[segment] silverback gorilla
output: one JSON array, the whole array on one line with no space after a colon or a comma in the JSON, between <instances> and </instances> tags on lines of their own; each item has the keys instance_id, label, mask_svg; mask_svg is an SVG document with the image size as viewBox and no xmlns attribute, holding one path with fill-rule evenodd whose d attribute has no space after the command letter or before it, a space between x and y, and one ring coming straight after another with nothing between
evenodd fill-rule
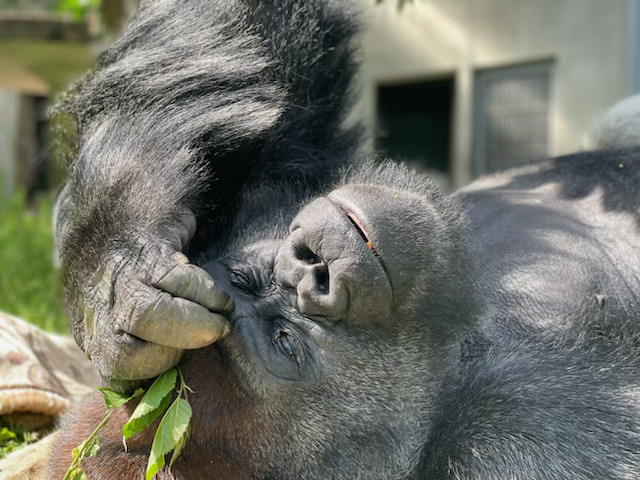
<instances>
[{"instance_id":1,"label":"silverback gorilla","mask_svg":"<svg viewBox=\"0 0 640 480\"><path fill-rule=\"evenodd\" d=\"M234 231L229 226L241 207L241 193L257 186L270 187L303 199L338 178L341 167L354 163L359 147L359 128L341 129L351 95L349 89L354 68L351 39L357 28L342 2L246 1L144 1L125 34L99 60L97 66L67 96L59 108L73 120L79 133L68 183L58 202L58 247L71 315L73 335L106 380L125 390L128 381L152 378L178 362L184 349L205 346L223 335L229 326L221 314L233 309L227 294L217 289L203 270L187 264L183 251L193 260L233 241ZM268 201L259 215L271 213L271 204L280 199L280 192Z\"/></svg>"},{"instance_id":2,"label":"silverback gorilla","mask_svg":"<svg viewBox=\"0 0 640 480\"><path fill-rule=\"evenodd\" d=\"M173 467L159 474L159 479L304 480L337 479L636 479L640 476L639 259L640 152L629 151L590 153L549 160L480 180L449 198L441 194L431 181L394 164L360 161L359 129L344 127L353 70L354 14L345 2L322 0L164 1L146 4L121 38L67 98L62 109L72 115L80 131L77 151L58 213L58 241L75 337L110 384L126 390L179 362L194 393L189 397L194 411L189 442ZM123 449L120 429L133 408L125 405L104 428L98 455L82 462L89 480L142 479L153 433L141 433ZM51 478L62 478L74 446L86 438L105 413L100 396L89 396L66 418L51 466Z\"/></svg>"}]
</instances>

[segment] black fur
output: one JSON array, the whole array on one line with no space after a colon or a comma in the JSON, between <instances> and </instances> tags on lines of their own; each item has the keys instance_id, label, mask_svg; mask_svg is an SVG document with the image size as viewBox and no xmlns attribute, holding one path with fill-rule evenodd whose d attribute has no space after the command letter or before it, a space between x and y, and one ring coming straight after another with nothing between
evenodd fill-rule
<instances>
[{"instance_id":1,"label":"black fur","mask_svg":"<svg viewBox=\"0 0 640 480\"><path fill-rule=\"evenodd\" d=\"M59 111L70 114L78 127L78 145L61 213L61 254L77 340L87 345L110 341L87 326L85 303L92 300L94 277L103 263L116 265L115 283L146 265L141 259L186 206L196 213L197 230L187 253L236 299L232 336L209 347L189 352L181 364L195 393L190 397L194 410L191 439L167 479L444 480L528 479L543 480L628 480L640 478L640 378L638 372L640 237L638 230L640 159L637 151L603 152L553 160L482 179L448 199L431 182L397 166L361 166L359 129L344 127L354 70L353 37L358 29L350 6L339 0L190 0L147 1L121 40L103 55L98 65L68 96ZM331 279L348 279L353 305L360 302L368 312L388 306L361 286L379 286L380 278L360 278L353 262L369 266L398 260L402 269L386 263L386 276L403 288L392 291L390 313L373 325L367 317L331 322L303 313L294 271L322 264L323 258L283 268L291 221L301 208L320 248L340 250ZM98 456L83 462L91 480L141 477L151 441L149 434L132 440L128 453L121 448L121 426L128 412L123 408L103 431ZM351 229L308 201L336 187L372 218L376 260ZM86 400L68 419L58 447L66 455L90 433L105 412L98 396ZM294 364L274 346L272 326L277 325L303 346L304 362ZM252 282L233 283L234 267L249 272ZM114 330L119 324L109 308L99 320ZM57 454L51 465L54 478L68 466ZM116 306L123 290L111 289L111 302Z\"/></svg>"},{"instance_id":2,"label":"black fur","mask_svg":"<svg viewBox=\"0 0 640 480\"><path fill-rule=\"evenodd\" d=\"M199 244L191 246L193 255L224 237L241 191L248 186L275 182L300 183L311 189L329 183L343 165L352 163L358 147L359 128L342 128L351 98L350 88L355 66L352 54L354 35L359 28L347 12L349 2L277 1L267 5L231 0L227 1L159 1L142 8L120 40L102 55L96 67L66 95L56 112L71 115L79 132L70 178L73 200L81 206L73 210L75 229L99 229L99 237L111 239L123 231L151 230L176 215L177 206L185 205L196 210ZM76 263L85 265L100 256L86 255ZM79 241L87 247L87 232L83 232ZM116 217L118 226L107 226Z\"/></svg>"},{"instance_id":3,"label":"black fur","mask_svg":"<svg viewBox=\"0 0 640 480\"><path fill-rule=\"evenodd\" d=\"M124 278L129 260L161 248L159 232L175 223L184 207L196 213L197 230L188 247L191 259L233 240L232 220L238 213L241 193L253 188L277 189L283 182L300 200L336 180L341 168L356 162L360 141L360 126L343 126L352 97L350 89L356 65L353 56L358 28L349 2L280 0L268 3L234 0L215 1L199 0L186 1L146 1L121 38L101 56L95 68L66 94L55 112L69 117L76 130L71 142L72 159L69 180L60 205L57 240L75 337L83 347L91 333L83 326L85 298L91 299L95 276L107 258L113 265L111 306L89 305L99 315L115 305L118 277ZM109 376L113 367L98 360L98 351L93 354L104 376ZM152 264L154 259L137 261Z\"/></svg>"}]
</instances>

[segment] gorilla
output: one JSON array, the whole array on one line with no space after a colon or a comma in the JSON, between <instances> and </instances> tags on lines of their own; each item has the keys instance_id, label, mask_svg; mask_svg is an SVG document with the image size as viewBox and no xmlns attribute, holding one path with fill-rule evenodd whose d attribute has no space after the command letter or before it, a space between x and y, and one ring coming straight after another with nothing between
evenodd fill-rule
<instances>
[{"instance_id":1,"label":"gorilla","mask_svg":"<svg viewBox=\"0 0 640 480\"><path fill-rule=\"evenodd\" d=\"M638 369L640 259L639 210L640 152L632 150L586 153L544 161L481 179L452 196L442 195L431 181L395 164L361 161L359 129L345 124L353 66L353 36L358 29L349 5L328 0L204 1L144 3L129 29L62 105L79 127L77 152L58 212L58 240L75 336L107 381L125 391L179 362L193 393L189 398L194 411L189 442L172 468L158 475L163 479L573 479L636 479L640 473L640 379ZM99 454L82 462L88 479L143 478L154 428L121 445L121 429L135 405L118 410L101 433ZM61 478L70 461L72 448L88 437L105 413L99 394L82 401L66 419L50 466L51 478Z\"/></svg>"},{"instance_id":2,"label":"gorilla","mask_svg":"<svg viewBox=\"0 0 640 480\"><path fill-rule=\"evenodd\" d=\"M56 240L74 338L113 387L124 390L141 381L158 375L178 362L184 350L207 345L230 331L224 315L233 309L228 294L217 288L205 272L189 262L232 242L235 234L230 225L242 207L242 193L259 186L303 199L338 179L341 168L357 163L361 148L359 125L345 126L352 96L350 88L355 67L353 37L360 28L343 0L299 2L287 0L273 2L192 0L186 2L145 0L123 36L101 56L96 66L62 100L56 110L69 127L69 151L73 153L68 182L57 203ZM266 214L281 195L277 193L255 212L254 217Z\"/></svg>"},{"instance_id":3,"label":"gorilla","mask_svg":"<svg viewBox=\"0 0 640 480\"><path fill-rule=\"evenodd\" d=\"M194 393L190 398L194 412L189 443L166 479L294 479L482 479L491 478L562 479L631 479L640 472L640 380L638 376L637 299L632 290L638 283L637 257L631 252L639 240L635 215L626 211L640 175L638 158L620 154L565 157L481 181L451 199L440 194L432 182L395 165L370 166L351 171L336 188L307 203L286 227L279 211L274 216L275 229L238 217L236 241L201 265L234 300L235 310L228 315L233 333L208 347L188 352L180 364ZM152 435L141 433L124 453L120 430L133 408L124 408L104 431L98 456L83 462L89 479L142 478ZM89 397L66 421L52 479L63 472L62 460L105 414L100 397ZM558 186L588 177L609 186L622 203L607 206L606 194L598 188L567 192ZM260 207L275 192L250 193L246 206ZM480 250L500 252L494 262L473 257ZM517 237L524 228L537 232L537 237ZM628 173L613 162L624 159Z\"/></svg>"}]
</instances>

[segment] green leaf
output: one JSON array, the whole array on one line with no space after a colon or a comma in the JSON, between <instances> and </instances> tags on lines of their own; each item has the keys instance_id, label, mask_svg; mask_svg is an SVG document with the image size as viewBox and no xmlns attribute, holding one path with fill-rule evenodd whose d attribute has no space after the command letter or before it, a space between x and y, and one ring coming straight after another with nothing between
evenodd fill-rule
<instances>
[{"instance_id":1,"label":"green leaf","mask_svg":"<svg viewBox=\"0 0 640 480\"><path fill-rule=\"evenodd\" d=\"M164 456L177 447L182 448L186 439L188 432L188 428L192 413L189 403L184 398L177 398L169 408L163 417L159 425L154 437L147 467L146 476L146 480L152 480L155 475L165 464Z\"/></svg>"},{"instance_id":2,"label":"green leaf","mask_svg":"<svg viewBox=\"0 0 640 480\"><path fill-rule=\"evenodd\" d=\"M171 459L169 465L170 469L173 465L173 464L180 454L186 443L189 433L189 426L186 431L177 444L173 451Z\"/></svg>"},{"instance_id":3,"label":"green leaf","mask_svg":"<svg viewBox=\"0 0 640 480\"><path fill-rule=\"evenodd\" d=\"M125 404L132 399L141 395L145 392L142 388L137 389L133 394L128 396L120 393L108 388L97 388L103 395L105 405L107 409L120 407Z\"/></svg>"},{"instance_id":4,"label":"green leaf","mask_svg":"<svg viewBox=\"0 0 640 480\"><path fill-rule=\"evenodd\" d=\"M160 456L156 458L152 458L152 455L150 455L146 473L145 480L152 480L159 471L164 467L165 463L164 455Z\"/></svg>"},{"instance_id":5,"label":"green leaf","mask_svg":"<svg viewBox=\"0 0 640 480\"><path fill-rule=\"evenodd\" d=\"M87 476L83 473L81 469L77 468L72 471L70 476L70 480L87 480Z\"/></svg>"},{"instance_id":6,"label":"green leaf","mask_svg":"<svg viewBox=\"0 0 640 480\"><path fill-rule=\"evenodd\" d=\"M81 461L83 458L95 456L100 448L98 436L94 436L93 438L90 438L82 442L80 445L73 449L73 460Z\"/></svg>"},{"instance_id":7,"label":"green leaf","mask_svg":"<svg viewBox=\"0 0 640 480\"><path fill-rule=\"evenodd\" d=\"M128 439L140 432L152 424L154 420L164 413L171 401L172 397L170 393L163 398L160 404L157 408L142 416L136 417L136 413L140 405L136 409L127 423L123 426L122 431L124 440Z\"/></svg>"},{"instance_id":8,"label":"green leaf","mask_svg":"<svg viewBox=\"0 0 640 480\"><path fill-rule=\"evenodd\" d=\"M5 442L9 440L12 440L16 438L16 434L12 431L5 427L0 428L0 442Z\"/></svg>"},{"instance_id":9,"label":"green leaf","mask_svg":"<svg viewBox=\"0 0 640 480\"><path fill-rule=\"evenodd\" d=\"M138 433L151 424L167 407L170 400L170 394L176 384L178 373L175 368L166 372L157 378L145 394L131 416L129 420L123 427L122 431L125 440Z\"/></svg>"},{"instance_id":10,"label":"green leaf","mask_svg":"<svg viewBox=\"0 0 640 480\"><path fill-rule=\"evenodd\" d=\"M86 447L84 454L84 457L91 457L96 455L100 447L99 440L100 439L96 436L95 436Z\"/></svg>"}]
</instances>

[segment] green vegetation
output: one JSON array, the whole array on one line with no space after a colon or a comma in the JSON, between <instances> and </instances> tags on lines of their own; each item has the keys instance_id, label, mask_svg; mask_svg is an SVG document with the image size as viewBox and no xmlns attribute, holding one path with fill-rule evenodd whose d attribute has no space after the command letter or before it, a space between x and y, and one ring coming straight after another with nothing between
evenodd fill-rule
<instances>
[{"instance_id":1,"label":"green vegetation","mask_svg":"<svg viewBox=\"0 0 640 480\"><path fill-rule=\"evenodd\" d=\"M166 466L166 456L172 454L169 464L169 470L187 442L192 411L187 396L187 391L194 393L186 384L181 370L176 367L159 376L145 393L142 388L127 396L107 388L99 388L103 395L107 413L87 439L74 449L72 456L72 462L63 479L64 480L88 480L82 470L81 465L83 459L96 455L100 447L98 434L118 407L122 406L140 395L144 395L131 415L129 420L123 427L123 443L126 451L127 447L126 440L149 428L160 415L164 414L157 427L152 444L146 471L145 480L153 480L162 468Z\"/></svg>"},{"instance_id":2,"label":"green vegetation","mask_svg":"<svg viewBox=\"0 0 640 480\"><path fill-rule=\"evenodd\" d=\"M4 458L8 454L38 440L39 436L37 432L29 432L20 427L10 424L3 419L2 424L7 423L7 425L0 426L0 459Z\"/></svg>"},{"instance_id":3,"label":"green vegetation","mask_svg":"<svg viewBox=\"0 0 640 480\"><path fill-rule=\"evenodd\" d=\"M99 9L101 2L100 0L58 0L57 5L58 11L71 14L74 21L82 21L86 13L90 9Z\"/></svg>"},{"instance_id":4,"label":"green vegetation","mask_svg":"<svg viewBox=\"0 0 640 480\"><path fill-rule=\"evenodd\" d=\"M68 332L67 322L63 312L61 286L59 277L52 266L53 241L51 213L53 204L52 198L44 196L37 199L33 207L28 208L24 193L18 192L5 204L0 204L0 310L19 316L46 330L56 332Z\"/></svg>"},{"instance_id":5,"label":"green vegetation","mask_svg":"<svg viewBox=\"0 0 640 480\"><path fill-rule=\"evenodd\" d=\"M102 2L101 0L0 0L0 9L5 8L9 9L32 10L55 11L66 13L71 15L74 21L82 21L86 12L91 9L99 9Z\"/></svg>"}]
</instances>

